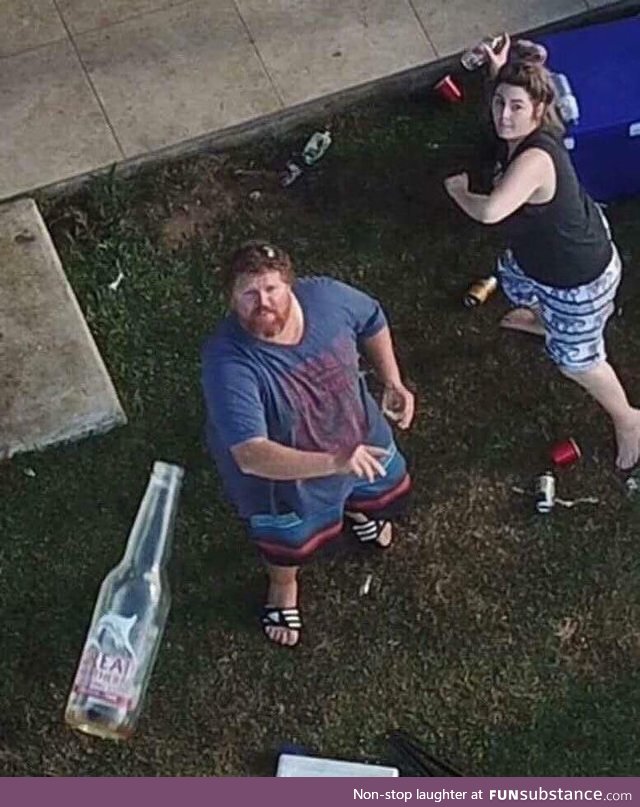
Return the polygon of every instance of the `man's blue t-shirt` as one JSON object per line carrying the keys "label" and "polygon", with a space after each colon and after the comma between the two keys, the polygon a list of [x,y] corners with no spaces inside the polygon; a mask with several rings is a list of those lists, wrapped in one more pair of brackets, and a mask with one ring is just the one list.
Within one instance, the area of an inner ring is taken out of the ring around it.
{"label": "man's blue t-shirt", "polygon": [[304,334],[298,345],[278,345],[256,338],[242,327],[234,313],[226,318],[206,341],[202,350],[202,377],[207,413],[207,441],[228,495],[244,519],[259,514],[275,515],[294,512],[303,517],[342,506],[358,480],[351,474],[297,481],[273,481],[241,472],[230,452],[231,447],[252,438],[264,437],[290,447],[306,451],[333,452],[366,443],[387,448],[393,443],[391,429],[367,389],[359,367],[359,341],[373,336],[387,325],[380,304],[364,293],[331,278],[316,277],[297,280],[293,288],[304,315]]}

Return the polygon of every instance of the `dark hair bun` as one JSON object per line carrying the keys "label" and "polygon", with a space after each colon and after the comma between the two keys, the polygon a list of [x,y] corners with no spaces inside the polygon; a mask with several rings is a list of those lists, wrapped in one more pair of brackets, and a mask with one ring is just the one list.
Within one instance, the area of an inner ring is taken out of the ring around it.
{"label": "dark hair bun", "polygon": [[511,62],[517,62],[544,65],[546,62],[548,54],[546,47],[542,44],[533,42],[529,40],[517,40],[510,45],[509,58]]}

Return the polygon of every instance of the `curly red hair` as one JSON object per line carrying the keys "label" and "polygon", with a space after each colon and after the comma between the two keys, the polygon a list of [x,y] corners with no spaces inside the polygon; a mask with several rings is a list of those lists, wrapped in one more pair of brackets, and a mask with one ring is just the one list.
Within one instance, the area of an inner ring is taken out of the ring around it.
{"label": "curly red hair", "polygon": [[295,280],[295,273],[290,256],[281,248],[266,241],[254,240],[247,242],[238,248],[232,256],[227,270],[224,275],[224,283],[227,293],[231,294],[238,277],[245,275],[257,275],[272,271],[278,271],[285,282],[292,285]]}

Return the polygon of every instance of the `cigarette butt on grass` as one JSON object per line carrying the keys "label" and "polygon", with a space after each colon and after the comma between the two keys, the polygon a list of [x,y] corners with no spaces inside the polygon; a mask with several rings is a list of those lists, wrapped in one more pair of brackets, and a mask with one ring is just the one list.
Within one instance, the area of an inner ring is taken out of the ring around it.
{"label": "cigarette butt on grass", "polygon": [[369,594],[373,577],[371,574],[368,574],[360,587],[359,592],[360,596],[365,596]]}

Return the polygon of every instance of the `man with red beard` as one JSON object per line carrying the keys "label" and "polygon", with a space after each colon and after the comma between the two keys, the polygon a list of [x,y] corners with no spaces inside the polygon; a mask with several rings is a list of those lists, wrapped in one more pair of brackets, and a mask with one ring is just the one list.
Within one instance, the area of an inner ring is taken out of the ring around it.
{"label": "man with red beard", "polygon": [[225,279],[231,312],[202,348],[202,381],[207,413],[207,441],[227,494],[245,522],[250,537],[266,563],[270,586],[260,620],[267,637],[278,645],[293,646],[298,642],[302,625],[298,603],[297,569],[341,532],[345,515],[354,536],[384,549],[394,540],[391,520],[405,508],[411,485],[404,459],[396,447],[391,429],[368,390],[358,364],[361,350],[371,363],[384,387],[383,404],[388,415],[403,430],[410,426],[414,412],[414,396],[402,382],[387,322],[379,303],[364,293],[328,277],[296,279],[290,257],[276,245],[255,241],[243,245],[233,256]]}

